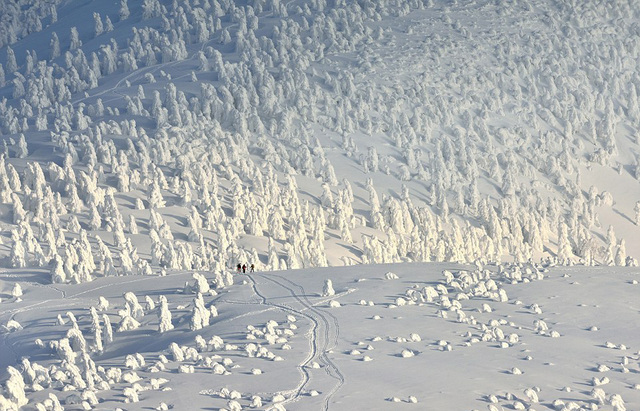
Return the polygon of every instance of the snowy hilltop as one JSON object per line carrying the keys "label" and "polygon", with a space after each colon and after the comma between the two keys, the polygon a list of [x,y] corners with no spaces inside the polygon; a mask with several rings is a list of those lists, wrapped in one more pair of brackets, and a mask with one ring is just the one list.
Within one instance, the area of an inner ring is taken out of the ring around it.
{"label": "snowy hilltop", "polygon": [[[609,284],[590,273],[633,277],[640,249],[640,3],[583,1],[305,0],[23,0],[0,2],[0,338],[1,411],[25,405],[37,409],[97,407],[104,401],[136,403],[148,389],[158,391],[156,408],[169,407],[176,396],[162,390],[186,390],[203,366],[218,376],[233,375],[234,355],[288,362],[287,356],[272,348],[295,351],[293,379],[285,380],[285,366],[259,390],[247,382],[243,392],[216,386],[207,394],[228,409],[308,407],[301,398],[309,392],[312,407],[357,409],[370,403],[348,403],[342,385],[359,381],[361,391],[372,390],[365,373],[348,377],[330,352],[365,328],[323,308],[350,312],[345,274],[389,263],[380,275],[390,287],[408,287],[396,271],[408,271],[416,286],[392,305],[436,304],[438,317],[491,330],[491,341],[513,348],[522,336],[494,334],[498,325],[471,321],[461,301],[478,298],[480,313],[493,313],[488,301],[515,304],[503,285],[541,280],[554,266],[578,266],[592,284]],[[525,309],[535,315],[535,335],[562,336],[545,318],[542,301],[556,295],[552,288],[541,288],[537,301]],[[409,331],[396,355],[423,367],[425,331]],[[519,405],[495,391],[488,408],[519,407],[544,393],[532,385]],[[600,391],[589,404],[624,410],[623,400]],[[378,363],[363,339],[352,355],[366,363]],[[287,343],[293,337],[310,338],[311,353]],[[375,307],[386,294],[375,292],[358,307]],[[273,370],[252,361],[250,374],[256,378]],[[442,336],[437,350],[456,351],[451,336]],[[417,392],[391,399],[410,404],[425,396]],[[236,339],[238,332],[252,336],[266,341],[245,343]],[[244,305],[263,305],[268,318]],[[475,408],[472,399],[448,407]],[[308,283],[301,279],[311,271],[321,278]],[[525,369],[514,365],[507,374],[520,375]],[[592,346],[573,355],[586,359]],[[574,393],[552,399],[572,402]],[[336,328],[344,320],[348,338]],[[631,354],[621,369],[632,370]],[[563,305],[556,314],[574,312]],[[291,300],[278,303],[277,292]],[[326,375],[314,378],[318,366]]]}

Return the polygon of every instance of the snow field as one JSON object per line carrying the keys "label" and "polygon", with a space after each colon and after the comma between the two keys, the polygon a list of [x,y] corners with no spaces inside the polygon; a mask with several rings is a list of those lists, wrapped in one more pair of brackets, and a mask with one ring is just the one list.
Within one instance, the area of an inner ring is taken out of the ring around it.
{"label": "snow field", "polygon": [[[395,0],[391,1],[295,0],[122,0],[118,2],[0,1],[0,295],[0,409],[123,408],[300,409],[418,407],[441,409],[638,409],[638,324],[636,255],[640,249],[640,103],[638,5],[632,1],[600,2]],[[233,274],[236,264],[255,264],[258,273]]]}

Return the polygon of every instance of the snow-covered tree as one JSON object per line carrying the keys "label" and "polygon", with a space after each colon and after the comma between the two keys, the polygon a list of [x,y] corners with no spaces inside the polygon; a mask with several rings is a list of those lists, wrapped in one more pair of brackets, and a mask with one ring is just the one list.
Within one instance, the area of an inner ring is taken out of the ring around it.
{"label": "snow-covered tree", "polygon": [[23,158],[27,157],[28,153],[28,149],[26,140],[25,135],[21,133],[19,137],[19,139],[16,146],[16,157],[19,158]]}
{"label": "snow-covered tree", "polygon": [[619,243],[615,258],[615,265],[618,266],[625,266],[626,264],[627,257],[626,252],[625,240],[621,239]]}
{"label": "snow-covered tree", "polygon": [[206,309],[202,295],[203,294],[198,293],[196,297],[193,301],[193,305],[192,314],[190,322],[190,329],[193,331],[201,329],[209,325],[211,313]]}
{"label": "snow-covered tree", "polygon": [[60,49],[60,42],[58,36],[56,32],[53,32],[51,37],[50,44],[50,54],[49,56],[51,60],[53,60],[59,57],[61,52]]}
{"label": "snow-covered tree", "polygon": [[75,27],[71,27],[70,32],[70,50],[75,50],[79,49],[82,45],[82,42],[79,37],[79,33],[78,32],[77,27],[73,26]]}
{"label": "snow-covered tree", "polygon": [[159,322],[159,332],[163,333],[167,331],[172,330],[174,327],[172,323],[172,316],[170,311],[168,307],[168,302],[165,296],[160,296],[159,300],[160,302],[160,308],[158,312]]}
{"label": "snow-covered tree", "polygon": [[130,15],[130,12],[128,6],[128,0],[120,0],[120,4],[119,15],[120,21],[127,19]]}
{"label": "snow-covered tree", "polygon": [[165,203],[158,183],[155,179],[151,186],[147,197],[149,204],[149,208],[155,209],[164,207]]}
{"label": "snow-covered tree", "polygon": [[324,285],[322,295],[324,297],[334,296],[335,294],[335,292],[332,285],[332,281],[330,279],[326,279]]}
{"label": "snow-covered tree", "polygon": [[8,73],[13,73],[17,71],[18,67],[14,50],[9,46],[7,46],[6,53],[6,60],[5,65]]}
{"label": "snow-covered tree", "polygon": [[94,22],[94,32],[96,37],[102,34],[104,30],[104,28],[101,17],[99,13],[94,12],[93,14]]}
{"label": "snow-covered tree", "polygon": [[23,244],[22,239],[17,230],[13,230],[11,234],[12,240],[12,246],[11,250],[10,257],[11,266],[17,268],[23,268],[27,266],[26,257],[26,251]]}
{"label": "snow-covered tree", "polygon": [[25,383],[22,374],[15,368],[11,366],[7,366],[7,372],[9,376],[5,383],[5,394],[7,394],[10,401],[15,404],[16,410],[22,407],[28,403],[28,400],[25,393],[26,384]]}

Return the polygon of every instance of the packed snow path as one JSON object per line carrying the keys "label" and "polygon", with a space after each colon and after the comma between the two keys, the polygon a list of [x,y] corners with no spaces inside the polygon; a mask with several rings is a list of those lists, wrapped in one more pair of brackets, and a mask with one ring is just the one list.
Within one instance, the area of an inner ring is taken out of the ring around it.
{"label": "packed snow path", "polygon": [[[283,405],[297,401],[304,393],[306,387],[318,390],[321,386],[323,398],[323,410],[329,410],[332,396],[342,387],[345,381],[343,375],[328,354],[336,347],[340,330],[337,318],[325,310],[316,307],[317,303],[312,303],[309,299],[309,295],[302,286],[281,275],[270,273],[262,273],[258,275],[249,275],[254,291],[261,299],[263,304],[277,307],[289,313],[305,318],[310,324],[310,329],[307,334],[309,341],[309,353],[302,363],[298,367],[301,377],[296,387],[283,393],[289,397],[282,403]],[[276,287],[263,287],[266,291],[260,291],[260,285],[265,283]],[[283,290],[287,292],[290,298],[284,298],[280,295]],[[316,369],[319,365],[324,371]],[[331,387],[327,391],[323,387]]]}

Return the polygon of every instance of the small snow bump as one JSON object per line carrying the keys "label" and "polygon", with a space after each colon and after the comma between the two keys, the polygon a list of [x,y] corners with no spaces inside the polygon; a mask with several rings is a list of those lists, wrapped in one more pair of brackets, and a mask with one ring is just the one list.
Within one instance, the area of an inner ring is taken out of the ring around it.
{"label": "small snow bump", "polygon": [[592,377],[591,384],[594,386],[599,386],[608,384],[610,382],[609,378],[605,376],[606,377],[604,377],[600,379],[596,377]]}
{"label": "small snow bump", "polygon": [[515,401],[512,406],[514,410],[526,410],[526,406],[521,402],[519,401]]}
{"label": "small snow bump", "polygon": [[272,398],[272,402],[275,403],[279,403],[285,401],[285,399],[284,395],[280,394],[275,394]]}

